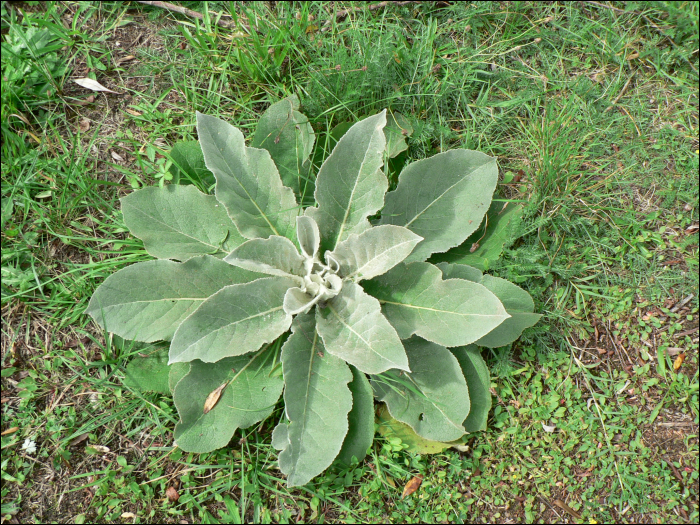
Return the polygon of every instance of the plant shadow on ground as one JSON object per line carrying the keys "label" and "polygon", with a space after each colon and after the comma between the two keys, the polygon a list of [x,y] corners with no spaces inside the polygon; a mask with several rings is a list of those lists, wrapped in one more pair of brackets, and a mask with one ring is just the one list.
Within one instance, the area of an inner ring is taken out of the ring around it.
{"label": "plant shadow on ground", "polygon": [[[2,516],[8,522],[96,521],[187,522],[446,522],[519,520],[557,522],[696,522],[698,518],[698,180],[697,7],[692,4],[495,4],[431,3],[358,10],[335,22],[333,3],[256,5],[188,2],[187,7],[206,14],[202,21],[148,7],[116,3],[25,3],[2,3],[2,387]],[[126,235],[117,200],[135,188],[167,180],[170,147],[181,139],[194,139],[194,110],[217,114],[248,132],[266,106],[289,93],[297,93],[320,139],[335,125],[389,108],[408,116],[415,130],[405,160],[418,159],[455,146],[477,149],[498,157],[502,176],[499,198],[526,204],[503,256],[489,270],[528,289],[545,318],[515,345],[485,354],[491,366],[494,406],[488,431],[474,436],[467,449],[426,456],[408,454],[396,439],[378,439],[366,461],[354,468],[330,472],[298,491],[285,489],[269,439],[281,408],[261,425],[236,435],[229,448],[205,455],[187,455],[172,447],[172,429],[178,418],[169,397],[137,394],[123,385],[123,367],[140,349],[104,337],[82,312],[96,286],[119,267],[148,258],[140,242]],[[90,92],[71,81],[90,75],[118,94]],[[420,490],[402,499],[402,487],[417,474],[424,476]],[[215,24],[220,19],[238,24],[234,31]]]}

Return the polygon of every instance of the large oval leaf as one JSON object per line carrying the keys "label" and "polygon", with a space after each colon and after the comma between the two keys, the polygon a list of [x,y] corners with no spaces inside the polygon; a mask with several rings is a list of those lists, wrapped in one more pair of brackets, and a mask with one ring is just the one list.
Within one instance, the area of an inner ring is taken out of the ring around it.
{"label": "large oval leaf", "polygon": [[313,195],[314,183],[311,174],[311,165],[309,158],[313,148],[315,136],[307,117],[299,112],[299,99],[293,95],[271,105],[260,118],[254,135],[250,142],[251,147],[267,149],[278,168],[283,183],[294,190],[300,197]]}
{"label": "large oval leaf", "polygon": [[534,313],[534,303],[528,292],[516,285],[504,279],[488,275],[482,275],[478,269],[467,265],[459,264],[440,263],[436,265],[441,269],[444,278],[460,278],[470,280],[482,285],[494,294],[500,300],[510,317],[487,334],[476,341],[476,345],[494,348],[507,345],[517,340],[525,329],[537,323],[542,315]]}
{"label": "large oval leaf", "polygon": [[339,244],[333,252],[328,252],[339,264],[341,277],[357,281],[372,278],[383,274],[405,259],[422,239],[406,228],[392,225],[383,225],[370,228],[359,235],[353,234]]}
{"label": "large oval leaf", "polygon": [[210,254],[222,257],[245,240],[240,234],[227,214],[225,209],[214,196],[206,195],[193,186],[168,185],[164,187],[149,187],[138,190],[120,200],[125,223],[133,235],[143,240],[145,249],[153,256],[162,259],[174,259],[183,261],[197,255]]}
{"label": "large oval leaf", "polygon": [[481,355],[480,349],[476,344],[463,347],[449,349],[459,362],[468,387],[470,400],[470,411],[468,416],[462,424],[467,432],[473,432],[485,430],[489,412],[492,404],[490,389],[490,375],[486,364]]}
{"label": "large oval leaf", "polygon": [[322,240],[321,246],[323,250],[334,250],[338,243],[354,233],[360,233],[370,227],[367,217],[377,212],[382,207],[388,182],[381,170],[385,140],[383,129],[386,123],[386,110],[381,113],[367,118],[353,125],[342,137],[320,169],[316,181],[315,199],[318,204],[318,208],[307,208],[306,214],[315,219],[320,229]]}
{"label": "large oval leaf", "polygon": [[[279,466],[281,471],[288,476],[288,486],[302,486],[322,472],[331,464],[338,454],[348,429],[348,416],[353,402],[351,393],[347,385],[353,378],[351,371],[342,360],[325,351],[323,343],[316,331],[314,314],[306,314],[296,317],[292,327],[292,334],[283,346],[282,357],[284,379],[286,387],[284,392],[285,410],[290,423],[282,423],[275,431],[274,444],[282,443],[283,447],[279,455]],[[280,439],[283,434],[287,439]]]}
{"label": "large oval leaf", "polygon": [[246,147],[242,133],[238,129],[218,118],[197,112],[197,130],[207,166],[216,176],[216,197],[226,208],[229,215],[242,235],[247,238],[266,238],[272,235],[278,235],[292,239],[295,230],[298,207],[292,190],[283,185],[276,167],[267,150]]}
{"label": "large oval leaf", "polygon": [[403,340],[416,334],[430,341],[449,347],[466,345],[474,342],[498,326],[509,316],[501,303],[496,296],[482,285],[461,279],[442,280],[441,270],[430,263],[417,262],[408,264],[401,264],[383,275],[365,283],[365,290],[381,302],[383,311]]}
{"label": "large oval leaf", "polygon": [[371,386],[364,373],[360,371],[355,367],[351,367],[353,375],[353,379],[348,386],[352,394],[353,407],[348,416],[348,430],[340,452],[336,459],[337,463],[347,466],[351,465],[353,457],[359,461],[363,460],[373,442],[374,434],[374,398]]}
{"label": "large oval leaf", "polygon": [[294,285],[293,281],[279,277],[267,277],[244,284],[234,285],[225,287],[202,303],[178,328],[173,338],[170,349],[170,363],[183,362],[199,359],[205,362],[215,362],[225,357],[240,355],[257,350],[265,343],[272,341],[287,330],[291,323],[291,317],[283,309],[283,301],[286,290]]}
{"label": "large oval leaf", "polygon": [[482,225],[476,230],[460,245],[444,253],[435,253],[430,258],[430,262],[448,262],[474,266],[483,271],[488,270],[491,264],[499,258],[503,250],[505,243],[514,240],[514,231],[518,231],[517,224],[520,220],[524,207],[510,202],[505,203],[493,201],[485,216]]}
{"label": "large oval leaf", "polygon": [[131,359],[126,367],[124,382],[125,385],[143,392],[151,391],[166,394],[170,394],[169,381],[168,350],[167,345],[163,346],[154,346],[149,349],[143,348]]}
{"label": "large oval leaf", "polygon": [[301,276],[305,275],[304,264],[304,259],[299,253],[293,243],[288,238],[277,236],[271,236],[266,239],[253,239],[245,242],[223,259],[228,263],[242,268],[267,274],[288,277]]}
{"label": "large oval leaf", "polygon": [[[214,363],[206,363],[196,360],[191,363],[189,373],[179,380],[174,390],[174,401],[181,419],[175,428],[175,441],[177,446],[187,452],[204,453],[226,446],[238,428],[246,428],[266,418],[272,411],[282,392],[284,382],[280,374],[273,371],[273,360],[269,349],[264,349],[254,356],[241,356],[226,358]],[[211,393],[224,386],[217,401],[211,409],[205,413],[204,406]]]}
{"label": "large oval leaf", "polygon": [[497,183],[498,171],[495,159],[480,152],[468,150],[452,150],[412,163],[401,172],[397,188],[386,195],[386,204],[382,211],[381,224],[393,224],[403,226],[424,238],[408,258],[407,262],[425,260],[431,253],[444,252],[460,244],[477,229],[490,204]]}
{"label": "large oval leaf", "polygon": [[178,325],[196,309],[203,301],[224,287],[233,283],[243,283],[259,278],[260,274],[232,266],[217,258],[207,255],[192,258],[183,263],[164,260],[146,261],[129,266],[108,277],[95,291],[86,310],[101,327],[126,339],[148,342],[171,339]]}
{"label": "large oval leaf", "polygon": [[325,307],[317,306],[317,330],[322,337],[327,350],[366,373],[375,374],[394,368],[408,370],[408,361],[401,342],[395,330],[382,314],[378,301],[365,293],[359,285],[351,282],[345,282],[339,295],[328,302]]}
{"label": "large oval leaf", "polygon": [[407,445],[406,451],[418,454],[433,454],[441,452],[450,447],[450,443],[429,440],[419,435],[408,425],[397,420],[391,416],[385,404],[381,404],[377,411],[378,433],[386,438],[399,438],[403,444]]}
{"label": "large oval leaf", "polygon": [[372,384],[378,399],[386,403],[390,414],[396,419],[407,424],[422,437],[435,441],[451,441],[457,439],[465,433],[462,423],[470,412],[470,403],[468,387],[458,361],[446,348],[417,337],[413,337],[404,343],[412,372],[398,375],[393,372],[395,383],[391,385],[374,377]]}
{"label": "large oval leaf", "polygon": [[181,185],[194,184],[207,192],[215,183],[215,179],[212,173],[207,169],[199,141],[195,140],[189,140],[175,143],[170,152],[170,157],[173,162],[168,171],[172,174],[171,183]]}

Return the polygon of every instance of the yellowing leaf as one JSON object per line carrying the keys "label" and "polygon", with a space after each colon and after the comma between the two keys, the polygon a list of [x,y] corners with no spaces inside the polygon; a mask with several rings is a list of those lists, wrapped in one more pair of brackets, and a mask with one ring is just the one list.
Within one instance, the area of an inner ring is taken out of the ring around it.
{"label": "yellowing leaf", "polygon": [[422,483],[423,479],[422,475],[417,475],[410,480],[405,486],[402,494],[402,498],[412,494],[419,488]]}
{"label": "yellowing leaf", "polygon": [[681,352],[676,358],[674,362],[673,367],[674,371],[678,371],[681,366],[683,363],[686,356],[686,352]]}
{"label": "yellowing leaf", "polygon": [[228,381],[210,393],[205,401],[203,409],[203,413],[206,414],[214,408],[218,402],[220,398],[223,391],[229,382]]}

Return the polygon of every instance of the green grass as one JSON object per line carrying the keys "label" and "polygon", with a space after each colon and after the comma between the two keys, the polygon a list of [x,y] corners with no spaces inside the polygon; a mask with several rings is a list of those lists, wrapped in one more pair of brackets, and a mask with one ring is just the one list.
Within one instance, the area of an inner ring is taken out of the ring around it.
{"label": "green grass", "polygon": [[[335,22],[332,4],[191,2],[186,7],[206,14],[203,21],[132,3],[2,3],[2,432],[2,513],[24,523],[118,521],[147,522],[461,522],[465,521],[626,522],[695,522],[699,518],[698,433],[698,180],[698,7],[688,2],[451,4],[431,3],[359,11]],[[142,186],[163,183],[172,144],[195,137],[194,110],[220,115],[249,134],[269,103],[296,92],[320,139],[339,122],[357,119],[388,107],[407,116],[415,130],[408,152],[387,168],[393,184],[402,163],[460,146],[497,156],[503,177],[499,197],[525,203],[525,214],[492,272],[528,289],[544,319],[512,347],[484,353],[491,367],[494,404],[487,431],[472,437],[468,449],[421,457],[405,452],[403,443],[379,437],[366,461],[346,471],[329,471],[299,491],[286,489],[269,439],[281,407],[266,421],[235,436],[229,449],[189,456],[171,445],[177,414],[167,396],[141,394],[123,386],[124,366],[139,349],[105,337],[83,312],[95,287],[119,267],[148,258],[140,242],[126,233],[117,199]],[[91,93],[71,81],[89,75],[120,95]],[[417,493],[401,499],[402,487],[417,473],[425,478]],[[237,23],[236,31],[215,25],[220,13]],[[168,500],[168,487],[180,494],[177,502]]]}

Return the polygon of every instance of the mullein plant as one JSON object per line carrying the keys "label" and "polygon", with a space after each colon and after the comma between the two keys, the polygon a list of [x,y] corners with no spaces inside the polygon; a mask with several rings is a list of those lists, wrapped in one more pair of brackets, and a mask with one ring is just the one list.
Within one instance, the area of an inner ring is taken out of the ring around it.
{"label": "mullein plant", "polygon": [[[479,348],[508,345],[539,319],[528,292],[503,279],[483,274],[477,265],[460,264],[475,254],[473,238],[489,211],[492,225],[508,214],[491,206],[498,173],[495,159],[477,151],[455,149],[407,165],[400,173],[396,190],[387,193],[388,181],[381,166],[406,148],[405,136],[411,129],[401,116],[383,111],[347,127],[315,175],[311,158],[316,138],[307,118],[299,112],[297,97],[289,97],[267,108],[248,147],[240,130],[217,117],[196,113],[198,141],[173,148],[175,184],[140,189],[121,199],[124,222],[155,259],[130,265],[107,278],[96,290],[86,310],[102,328],[124,339],[145,342],[169,341],[169,350],[133,358],[127,368],[127,379],[140,388],[171,392],[180,417],[174,431],[175,445],[188,452],[206,452],[227,446],[235,431],[267,419],[282,395],[285,414],[272,433],[272,443],[279,451],[279,467],[291,486],[304,485],[335,462],[346,464],[363,459],[374,438],[375,400],[382,403],[384,427],[420,444],[417,450],[459,442],[468,433],[484,429],[491,402],[488,372]],[[213,186],[213,194],[203,193],[190,181]]]}

